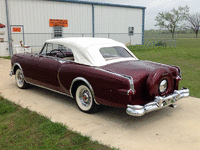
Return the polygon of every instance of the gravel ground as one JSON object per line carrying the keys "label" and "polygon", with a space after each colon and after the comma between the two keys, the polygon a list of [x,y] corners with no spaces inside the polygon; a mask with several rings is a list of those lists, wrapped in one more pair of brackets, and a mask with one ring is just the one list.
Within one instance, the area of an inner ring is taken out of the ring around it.
{"label": "gravel ground", "polygon": [[190,150],[196,150],[200,149],[200,99],[192,97],[185,98],[179,101],[177,109],[167,108],[146,114],[142,117],[131,117],[125,113],[125,109],[121,109],[108,107],[104,107],[95,114],[86,114],[80,111],[77,107],[74,99],[38,87],[32,86],[28,89],[24,90],[19,89],[15,84],[14,76],[11,77],[8,75],[10,70],[10,60],[2,59],[0,57],[0,94],[11,101],[17,103],[23,107],[27,107],[31,110],[35,111],[45,116],[50,117],[52,121],[64,123],[66,125],[71,129],[79,132],[85,135],[91,136],[92,139],[97,140],[101,143],[125,150]]}

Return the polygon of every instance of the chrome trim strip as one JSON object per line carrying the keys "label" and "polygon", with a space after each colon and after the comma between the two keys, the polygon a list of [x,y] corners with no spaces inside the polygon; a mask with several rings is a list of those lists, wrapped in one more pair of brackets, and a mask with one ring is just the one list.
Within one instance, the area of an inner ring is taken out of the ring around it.
{"label": "chrome trim strip", "polygon": [[135,90],[130,89],[127,91],[127,95],[129,95],[129,94],[132,90],[133,94],[132,92],[133,96],[135,92],[133,91]]}
{"label": "chrome trim strip", "polygon": [[181,80],[181,78],[182,77],[178,76],[177,75],[176,80]]}
{"label": "chrome trim strip", "polygon": [[[37,86],[45,89],[50,90],[54,92],[58,92],[57,93],[65,95],[71,97],[71,95],[69,95],[65,93],[60,92],[46,87],[39,85],[29,82],[27,82],[24,76],[25,81],[29,84]],[[9,75],[10,75],[12,71],[12,75],[13,75],[15,66],[18,66],[22,71],[23,72],[22,68],[19,63],[15,63],[12,68],[12,69]],[[72,98],[73,98],[74,97],[72,97]]]}
{"label": "chrome trim strip", "polygon": [[133,95],[135,93],[134,86],[134,82],[132,77],[127,75],[123,75],[111,72],[100,68],[95,68],[95,69],[103,71],[117,76],[123,77],[128,79],[130,84],[130,87],[133,91]]}
{"label": "chrome trim strip", "polygon": [[175,67],[173,66],[175,65],[169,65],[156,62],[151,61],[147,60],[149,61],[145,60],[143,61],[150,62],[156,64],[158,64],[164,66],[172,67],[176,68],[177,71],[179,76],[181,77],[181,70],[179,66],[178,66],[180,70],[180,73],[179,70]]}
{"label": "chrome trim strip", "polygon": [[76,77],[78,78],[75,78],[72,82],[70,86],[70,93],[71,97],[73,97],[72,94],[72,90],[73,84],[77,81],[82,81],[87,84],[91,91],[94,98],[94,100],[97,105],[99,105],[95,99],[94,91],[91,85],[85,78],[81,77]]}
{"label": "chrome trim strip", "polygon": [[[22,67],[21,66],[19,63],[14,63],[11,69],[12,73],[13,76],[14,74],[14,70],[15,66],[18,66],[22,71],[23,75],[24,75]],[[26,81],[25,75],[24,77],[24,79],[27,83],[27,79]],[[11,75],[11,72],[8,74]]]}
{"label": "chrome trim strip", "polygon": [[160,109],[164,108],[168,106],[172,105],[180,99],[184,97],[188,97],[189,95],[189,89],[185,88],[182,87],[180,90],[175,90],[173,94],[170,95],[165,97],[166,96],[160,97],[162,96],[156,96],[154,101],[146,104],[146,105],[143,106],[139,105],[127,105],[127,109],[126,110],[127,114],[131,115],[132,116],[142,116],[146,113]]}
{"label": "chrome trim strip", "polygon": [[95,68],[95,69],[109,73],[115,75],[122,77],[128,78],[124,75],[123,75],[111,72],[100,68]]}
{"label": "chrome trim strip", "polygon": [[13,69],[13,73],[14,73],[14,69],[16,65],[17,66],[22,70],[23,73],[23,70],[20,64],[18,63],[14,63],[12,69]]}
{"label": "chrome trim strip", "polygon": [[13,73],[12,68],[9,74],[11,77],[13,74]]}
{"label": "chrome trim strip", "polygon": [[58,63],[59,62],[62,64],[66,62],[66,60],[62,60],[58,59]]}
{"label": "chrome trim strip", "polygon": [[[174,67],[166,64],[164,64],[160,63],[147,60],[145,60],[143,61],[150,62],[156,64],[158,64],[163,66]],[[177,67],[176,69],[178,70]]]}
{"label": "chrome trim strip", "polygon": [[129,88],[133,90],[133,94],[135,94],[134,84],[133,79],[131,76],[123,75],[121,75],[129,79],[130,86],[131,87]]}
{"label": "chrome trim strip", "polygon": [[43,86],[32,83],[28,82],[27,83],[41,88],[43,88],[54,92],[64,95],[71,97],[71,98],[74,98],[70,96],[72,95],[69,95],[65,93],[54,90]]}

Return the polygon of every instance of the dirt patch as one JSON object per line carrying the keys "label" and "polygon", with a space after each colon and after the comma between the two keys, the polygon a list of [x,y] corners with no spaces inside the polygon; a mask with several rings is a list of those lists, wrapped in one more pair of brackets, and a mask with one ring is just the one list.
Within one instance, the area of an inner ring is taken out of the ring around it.
{"label": "dirt patch", "polygon": [[9,75],[10,67],[10,60],[2,59],[0,57],[0,91],[1,95],[10,100],[21,105],[23,107],[27,107],[31,110],[35,111],[51,118],[52,121],[57,122],[61,122],[67,125],[68,127],[85,135],[91,136],[93,140],[98,140],[99,142],[125,150],[147,150],[178,150],[199,149],[200,145],[200,110],[199,112],[200,104],[200,99],[191,97],[182,99],[178,102],[178,106],[176,109],[168,108],[149,113],[141,117],[131,117],[125,113],[125,109],[121,109],[108,107],[104,107],[95,114],[86,114],[80,111],[77,107],[74,99],[40,88],[33,86],[26,90],[19,89],[15,84],[14,76],[10,77]]}

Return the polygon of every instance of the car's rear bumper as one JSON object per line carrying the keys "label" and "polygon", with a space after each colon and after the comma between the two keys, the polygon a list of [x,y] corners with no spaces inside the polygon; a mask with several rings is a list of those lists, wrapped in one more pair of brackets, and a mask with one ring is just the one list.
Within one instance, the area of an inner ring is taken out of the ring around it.
{"label": "car's rear bumper", "polygon": [[190,96],[189,95],[189,89],[185,88],[182,87],[181,90],[175,90],[173,94],[170,95],[165,97],[166,96],[160,97],[162,96],[156,96],[154,101],[146,104],[146,105],[143,106],[139,105],[127,105],[127,109],[126,110],[127,114],[131,115],[132,116],[141,116],[145,114],[146,113],[156,110],[161,109],[168,106],[176,106],[173,104],[181,98]]}

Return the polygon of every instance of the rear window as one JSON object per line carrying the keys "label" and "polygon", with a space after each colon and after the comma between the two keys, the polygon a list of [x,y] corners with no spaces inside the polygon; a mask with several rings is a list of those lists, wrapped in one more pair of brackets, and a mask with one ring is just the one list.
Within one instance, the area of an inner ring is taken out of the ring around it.
{"label": "rear window", "polygon": [[117,59],[122,58],[128,58],[133,57],[125,48],[121,47],[103,47],[105,48],[101,48],[100,51],[101,55],[103,56],[106,61],[109,60]]}

